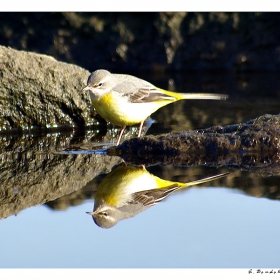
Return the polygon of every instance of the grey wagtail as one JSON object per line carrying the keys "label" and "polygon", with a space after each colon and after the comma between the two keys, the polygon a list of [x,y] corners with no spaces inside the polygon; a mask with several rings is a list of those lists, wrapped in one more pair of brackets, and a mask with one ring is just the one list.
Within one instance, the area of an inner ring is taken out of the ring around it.
{"label": "grey wagtail", "polygon": [[117,224],[118,221],[135,216],[136,215],[159,202],[178,189],[184,188],[203,183],[212,181],[225,176],[229,173],[225,173],[186,183],[168,181],[155,176],[147,171],[144,166],[139,167],[127,166],[120,166],[107,175],[102,181],[99,186],[96,193],[93,212],[86,212],[91,215],[95,223],[102,228],[109,228]]}
{"label": "grey wagtail", "polygon": [[83,88],[83,91],[88,90],[94,107],[97,111],[105,120],[121,127],[120,133],[118,137],[116,145],[118,145],[124,130],[126,126],[140,124],[139,127],[138,137],[140,137],[142,128],[144,122],[153,112],[166,105],[182,99],[201,99],[224,100],[229,96],[223,94],[209,93],[177,93],[161,89],[144,80],[131,75],[121,74],[113,74],[106,70],[101,69],[92,72],[87,81],[87,86]]}

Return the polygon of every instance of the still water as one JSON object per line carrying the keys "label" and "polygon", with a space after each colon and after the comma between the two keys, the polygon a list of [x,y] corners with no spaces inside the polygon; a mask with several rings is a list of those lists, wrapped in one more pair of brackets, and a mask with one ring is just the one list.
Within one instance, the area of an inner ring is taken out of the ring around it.
{"label": "still water", "polygon": [[[103,142],[106,147],[118,133],[118,127],[92,127],[87,130],[77,131],[50,132],[43,135],[30,134],[1,136],[1,165],[0,172],[1,180],[0,205],[2,245],[0,259],[0,268],[218,268],[279,268],[280,246],[278,239],[280,227],[276,214],[280,212],[279,179],[277,169],[269,177],[262,170],[258,172],[225,166],[211,167],[203,164],[195,166],[181,166],[169,164],[148,164],[136,167],[141,173],[129,173],[136,192],[144,186],[151,186],[157,182],[171,181],[168,186],[174,187],[175,182],[189,182],[229,172],[229,174],[211,181],[182,189],[172,189],[165,199],[146,209],[134,209],[130,217],[119,221],[107,230],[95,224],[91,216],[85,213],[93,211],[94,201],[98,189],[107,179],[110,190],[114,192],[119,184],[126,185],[128,178],[123,184],[123,175],[119,174],[109,177],[118,168],[125,168],[119,157],[112,157],[104,154],[100,148]],[[152,121],[146,126],[147,134],[155,135],[163,133],[194,129],[206,128],[215,125],[226,125],[244,122],[262,115],[279,113],[280,75],[272,73],[231,74],[216,73],[177,74],[141,76],[160,87],[189,92],[215,92],[229,94],[230,98],[226,101],[183,101],[164,107],[152,115]],[[127,139],[138,132],[134,126],[123,137]]]}

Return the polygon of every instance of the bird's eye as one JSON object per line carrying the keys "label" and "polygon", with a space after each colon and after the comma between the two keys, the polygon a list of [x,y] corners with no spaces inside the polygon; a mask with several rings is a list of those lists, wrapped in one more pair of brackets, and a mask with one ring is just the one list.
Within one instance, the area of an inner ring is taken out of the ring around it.
{"label": "bird's eye", "polygon": [[99,82],[98,87],[100,87],[104,84],[102,83],[100,83]]}
{"label": "bird's eye", "polygon": [[108,216],[108,213],[106,212],[102,212],[101,214],[106,217]]}

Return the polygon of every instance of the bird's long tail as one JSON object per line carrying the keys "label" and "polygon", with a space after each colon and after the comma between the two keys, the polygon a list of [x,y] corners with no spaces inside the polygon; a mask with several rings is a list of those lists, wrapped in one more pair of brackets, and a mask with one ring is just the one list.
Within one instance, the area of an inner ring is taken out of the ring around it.
{"label": "bird's long tail", "polygon": [[157,88],[166,95],[173,97],[174,97],[178,100],[183,99],[196,99],[213,100],[226,100],[228,97],[229,96],[225,94],[213,93],[181,93],[173,92],[161,89]]}
{"label": "bird's long tail", "polygon": [[230,173],[228,172],[224,173],[221,174],[217,175],[216,175],[209,177],[205,178],[190,182],[184,183],[180,183],[180,188],[185,187],[193,186],[196,185],[212,181],[217,179],[222,178],[228,175]]}
{"label": "bird's long tail", "polygon": [[226,100],[228,97],[228,95],[215,93],[178,93],[179,97],[179,99],[198,99],[215,100]]}
{"label": "bird's long tail", "polygon": [[[227,176],[230,172],[226,172],[218,175],[216,175],[202,179],[197,180],[190,182],[185,183],[177,182],[166,181],[158,178],[160,180],[161,186],[161,187],[156,190],[151,190],[150,193],[154,198],[155,203],[156,203],[162,200],[175,191],[185,188],[204,183],[212,181]],[[146,192],[145,190],[146,194],[147,196],[147,190]]]}

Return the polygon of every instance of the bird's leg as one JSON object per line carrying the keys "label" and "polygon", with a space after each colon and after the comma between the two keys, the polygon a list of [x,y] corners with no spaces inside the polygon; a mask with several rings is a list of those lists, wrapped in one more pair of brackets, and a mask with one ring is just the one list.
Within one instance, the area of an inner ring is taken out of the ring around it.
{"label": "bird's leg", "polygon": [[122,126],[121,129],[121,130],[117,139],[116,146],[118,146],[120,142],[122,135],[126,126]]}
{"label": "bird's leg", "polygon": [[138,137],[142,136],[141,135],[141,133],[143,125],[144,122],[141,122],[139,126]]}

